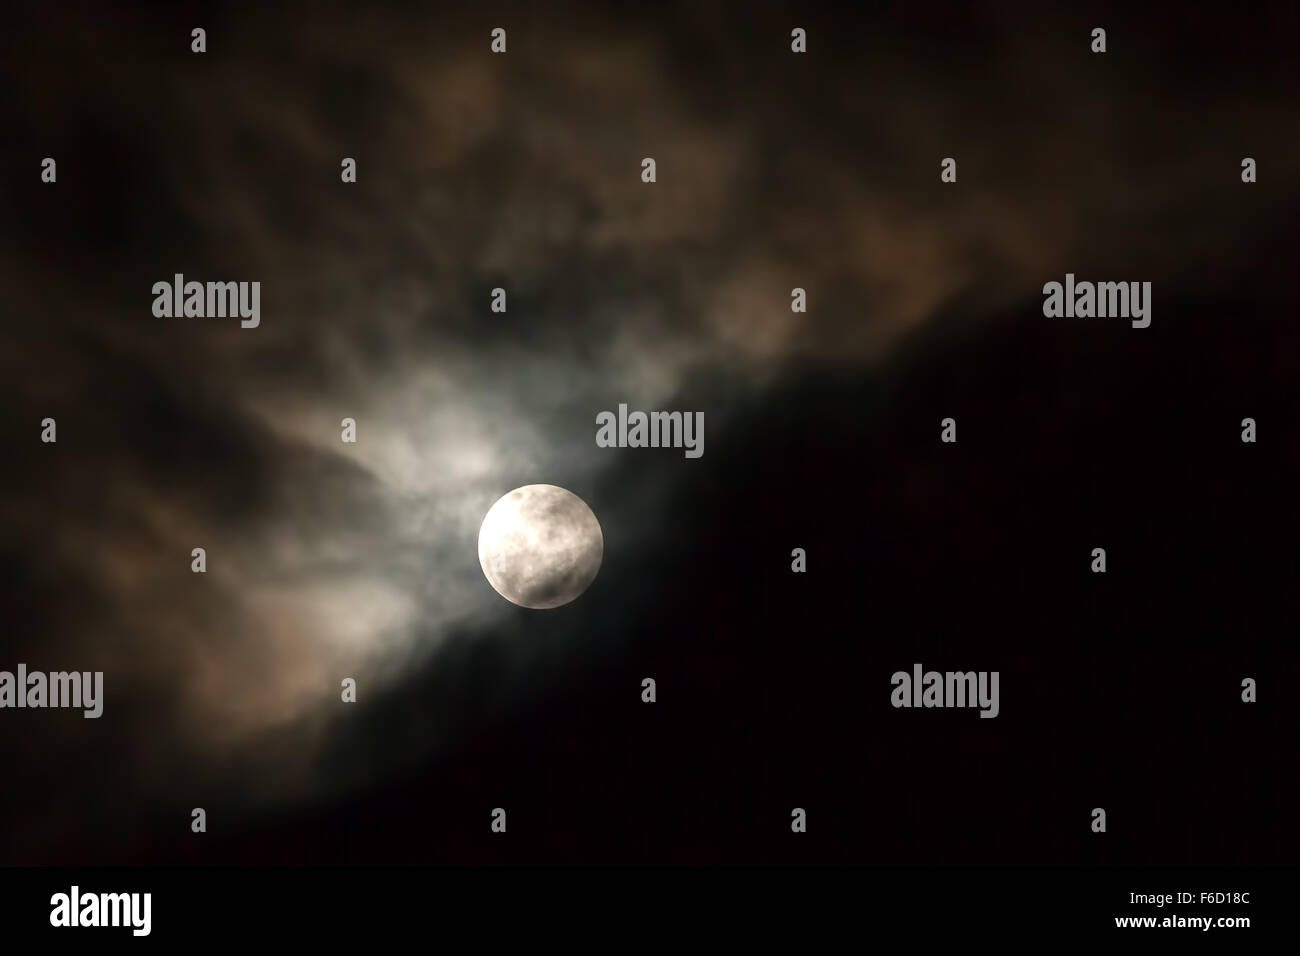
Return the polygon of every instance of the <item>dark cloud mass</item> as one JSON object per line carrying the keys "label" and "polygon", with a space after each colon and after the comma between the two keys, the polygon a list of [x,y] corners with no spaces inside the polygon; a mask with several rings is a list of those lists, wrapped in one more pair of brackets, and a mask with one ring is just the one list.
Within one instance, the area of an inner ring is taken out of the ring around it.
{"label": "dark cloud mass", "polygon": [[[771,483],[748,523],[786,522],[770,503],[799,484],[800,447],[763,459],[764,429],[820,421],[791,381],[906,381],[930,350],[1040,318],[1041,284],[1065,275],[1154,283],[1153,336],[1170,335],[1182,302],[1226,302],[1217,322],[1244,324],[1238,293],[1256,292],[1251,321],[1285,344],[1254,369],[1259,379],[1296,381],[1295,298],[1282,278],[1300,212],[1292,11],[1260,9],[1237,50],[1233,31],[1191,15],[1162,21],[1117,7],[1106,15],[1113,53],[1092,57],[1085,40],[1095,15],[1020,4],[942,14],[902,4],[866,15],[820,8],[678,3],[637,9],[517,4],[448,10],[391,5],[232,8],[75,5],[12,12],[0,43],[5,123],[0,280],[6,300],[0,376],[9,490],[0,499],[0,553],[9,626],[0,665],[105,671],[107,704],[98,723],[52,713],[4,713],[0,760],[26,782],[4,793],[5,820],[21,820],[0,861],[166,857],[152,842],[198,805],[239,820],[342,801],[456,750],[494,721],[563,695],[584,661],[618,659],[626,620],[682,609],[655,584],[698,519],[678,509],[683,481],[726,516],[740,493],[706,470],[751,448],[756,464],[735,481]],[[494,594],[478,565],[475,536],[487,508],[509,489],[537,481],[564,486],[591,504],[606,534],[606,559],[591,592],[541,625]],[[596,448],[595,414],[625,401],[631,408],[704,410],[710,437],[704,459]],[[175,275],[262,283],[261,321],[154,318],[150,287]],[[1012,368],[1070,366],[1048,334]],[[718,563],[750,561],[758,547],[789,554],[785,529]],[[1125,350],[1144,333],[1097,324],[1105,349]],[[344,676],[361,687],[360,718],[338,702]],[[810,54],[788,54],[791,24],[809,28]],[[939,184],[939,159],[958,158],[958,185]],[[209,53],[188,52],[189,28],[207,27]],[[508,55],[490,55],[488,32],[508,27]],[[38,183],[39,160],[58,158],[57,186]],[[1261,182],[1243,186],[1239,161],[1257,156]],[[36,441],[44,416],[58,419],[57,446]],[[907,493],[941,497],[943,481],[931,475]],[[358,160],[358,183],[339,183],[342,157]],[[189,573],[191,548],[207,549],[208,573]],[[338,440],[344,416],[359,422],[355,446]],[[508,313],[489,312],[492,288],[508,290]],[[808,290],[808,313],[789,310],[794,286]],[[640,183],[645,156],[657,159],[658,183]],[[833,517],[814,519],[830,542]]]}

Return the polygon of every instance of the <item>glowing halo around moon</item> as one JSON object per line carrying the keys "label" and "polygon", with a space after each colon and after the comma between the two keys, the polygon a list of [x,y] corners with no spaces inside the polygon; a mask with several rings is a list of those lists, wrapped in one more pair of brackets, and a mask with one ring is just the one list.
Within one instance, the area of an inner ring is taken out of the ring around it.
{"label": "glowing halo around moon", "polygon": [[600,567],[603,555],[603,534],[594,513],[579,497],[556,485],[534,484],[520,487],[501,497],[487,512],[480,529],[478,543],[479,562],[489,583],[499,594],[516,605],[533,609],[550,609],[572,602],[590,586]]}

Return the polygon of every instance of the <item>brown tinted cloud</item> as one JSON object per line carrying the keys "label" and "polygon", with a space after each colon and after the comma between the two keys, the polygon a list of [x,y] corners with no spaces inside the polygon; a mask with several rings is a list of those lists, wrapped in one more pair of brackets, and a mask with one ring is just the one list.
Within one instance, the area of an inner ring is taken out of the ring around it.
{"label": "brown tinted cloud", "polygon": [[[722,369],[761,387],[794,359],[875,367],[903,337],[944,311],[991,319],[1037,305],[1042,283],[1065,274],[1154,281],[1156,326],[1171,288],[1187,297],[1214,286],[1225,254],[1295,217],[1300,158],[1282,139],[1294,125],[1281,83],[1263,66],[1254,86],[1206,84],[1124,50],[1140,39],[1114,35],[1110,59],[1089,58],[1082,24],[1044,14],[986,19],[982,41],[931,50],[919,20],[861,30],[816,18],[806,58],[788,53],[788,36],[684,8],[645,23],[568,9],[454,19],[405,13],[242,14],[209,23],[209,54],[187,54],[189,25],[143,13],[71,17],[58,33],[61,68],[50,66],[48,38],[11,49],[4,65],[26,150],[17,166],[28,176],[45,153],[60,157],[59,199],[32,190],[8,198],[5,280],[16,322],[0,362],[24,451],[16,490],[0,503],[0,531],[27,568],[28,631],[12,663],[105,671],[113,745],[64,720],[60,759],[110,759],[104,783],[162,803],[221,786],[250,801],[293,799],[322,786],[312,760],[339,714],[339,679],[353,675],[368,694],[382,693],[456,628],[491,628],[503,608],[477,568],[474,540],[481,517],[499,494],[534,479],[580,487],[611,460],[594,445],[594,414],[614,401],[671,408],[687,376]],[[236,320],[154,318],[149,287],[179,271],[189,278],[262,281],[262,326],[243,331]],[[1256,155],[1269,201],[1238,198],[1238,162]],[[43,416],[59,419],[58,447],[32,447]],[[511,31],[505,58],[488,53],[489,28]],[[958,159],[959,183],[939,184],[939,159]],[[190,548],[207,548],[208,574],[189,574]],[[358,185],[338,182],[343,156],[358,159]],[[706,409],[711,437],[726,427],[727,406]],[[510,294],[506,316],[487,310],[494,286]],[[357,445],[338,441],[343,416],[358,420]],[[809,313],[789,311],[792,287],[808,290]],[[655,157],[659,182],[640,183],[640,160]],[[622,536],[652,533],[653,516],[642,516]],[[430,726],[431,745],[455,730]]]}

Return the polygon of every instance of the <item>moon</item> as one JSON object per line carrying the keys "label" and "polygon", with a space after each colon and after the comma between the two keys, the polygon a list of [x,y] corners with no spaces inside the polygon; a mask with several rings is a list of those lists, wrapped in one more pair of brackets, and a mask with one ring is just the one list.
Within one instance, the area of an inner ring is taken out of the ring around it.
{"label": "moon", "polygon": [[580,596],[595,579],[603,558],[603,535],[595,515],[582,499],[565,489],[549,484],[531,484],[515,489],[499,499],[488,511],[479,530],[478,549],[480,564],[489,583],[503,597],[517,605],[532,609],[549,609],[565,605]]}

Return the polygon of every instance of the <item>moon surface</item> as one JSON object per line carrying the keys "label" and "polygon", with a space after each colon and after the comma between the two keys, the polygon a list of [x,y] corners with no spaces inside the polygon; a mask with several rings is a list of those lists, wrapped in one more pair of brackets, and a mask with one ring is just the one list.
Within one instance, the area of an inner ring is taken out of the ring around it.
{"label": "moon surface", "polygon": [[487,512],[480,529],[478,543],[479,560],[487,580],[498,593],[516,605],[533,609],[549,609],[565,605],[580,596],[595,579],[603,557],[603,534],[594,513],[577,495],[555,485],[534,484],[520,487],[500,498]]}

